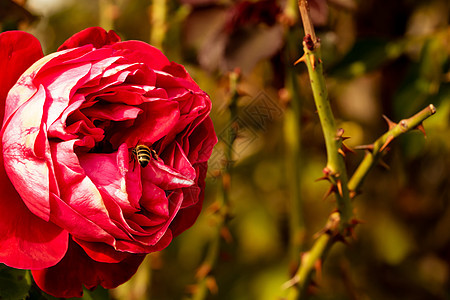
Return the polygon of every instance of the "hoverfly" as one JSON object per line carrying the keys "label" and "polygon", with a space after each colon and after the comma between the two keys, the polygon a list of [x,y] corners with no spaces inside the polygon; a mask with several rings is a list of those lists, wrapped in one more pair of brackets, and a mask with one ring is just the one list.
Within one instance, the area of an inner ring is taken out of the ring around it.
{"label": "hoverfly", "polygon": [[151,158],[158,160],[159,158],[155,150],[145,145],[141,144],[136,146],[136,147],[132,149],[133,160],[138,161],[139,165],[143,168],[145,168],[148,164]]}

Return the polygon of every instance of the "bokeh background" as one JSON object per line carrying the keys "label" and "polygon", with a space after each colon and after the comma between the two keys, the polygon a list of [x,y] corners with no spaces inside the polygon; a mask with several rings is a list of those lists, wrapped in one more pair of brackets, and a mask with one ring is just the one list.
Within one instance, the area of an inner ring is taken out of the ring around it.
{"label": "bokeh background", "polygon": [[[305,65],[292,65],[301,56],[303,32],[295,0],[228,1],[221,0],[0,0],[0,31],[22,29],[38,37],[46,54],[53,52],[67,38],[86,27],[97,26],[115,30],[124,40],[136,39],[148,42],[161,49],[172,60],[184,64],[198,84],[211,96],[213,103],[212,117],[219,140],[210,161],[203,212],[196,224],[180,236],[164,251],[149,255],[133,279],[114,290],[86,291],[84,299],[249,299],[280,299],[284,294],[282,286],[290,277],[301,252],[309,249],[335,206],[332,196],[322,199],[329,187],[326,182],[317,182],[326,163],[326,154],[321,130],[313,102]],[[426,138],[418,131],[407,133],[393,142],[384,160],[388,168],[380,166],[373,169],[353,203],[355,216],[365,222],[356,228],[356,238],[347,245],[337,243],[327,256],[311,299],[450,299],[450,51],[449,2],[445,0],[416,1],[412,0],[310,0],[311,12],[321,44],[329,95],[338,124],[350,138],[346,143],[351,147],[372,142],[387,130],[382,114],[395,121],[408,117],[432,103],[437,107],[437,113],[425,122]],[[4,298],[55,299],[29,287],[30,275],[0,267],[0,291],[15,283],[17,295],[0,294]],[[202,263],[213,252],[213,263],[203,290],[198,286]],[[345,157],[350,176],[364,155],[362,150]],[[229,137],[230,128],[239,132],[231,145]],[[24,277],[28,285],[11,280],[11,276]],[[239,76],[235,87],[229,82],[238,72]],[[296,239],[292,239],[292,224],[296,224]],[[224,191],[223,186],[229,183],[231,189]],[[226,209],[226,218],[220,214]]]}

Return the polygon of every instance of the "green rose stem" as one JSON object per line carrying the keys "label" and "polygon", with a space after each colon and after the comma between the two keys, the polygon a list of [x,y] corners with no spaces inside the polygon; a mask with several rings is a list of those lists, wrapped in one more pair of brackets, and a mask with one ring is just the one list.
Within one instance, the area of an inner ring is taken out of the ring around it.
{"label": "green rose stem", "polygon": [[324,170],[325,176],[332,184],[332,189],[335,193],[337,202],[337,207],[340,214],[340,230],[343,234],[350,221],[352,214],[352,210],[349,192],[347,185],[347,173],[342,152],[343,131],[337,129],[329,101],[327,90],[323,73],[323,64],[321,59],[320,42],[316,39],[313,26],[309,14],[308,1],[302,0],[299,3],[300,10],[305,32],[305,37],[303,43],[304,55],[297,62],[303,61],[307,67],[314,98],[324,136],[327,153],[327,164]]}
{"label": "green rose stem", "polygon": [[323,66],[321,58],[320,43],[316,38],[309,14],[308,2],[300,0],[299,5],[302,20],[304,25],[305,37],[303,42],[304,54],[297,62],[303,61],[307,66],[314,98],[324,136],[327,153],[327,164],[324,169],[325,177],[332,183],[332,189],[330,190],[335,192],[337,201],[338,212],[332,213],[322,235],[320,234],[310,251],[303,254],[300,261],[300,266],[292,279],[284,285],[286,292],[287,299],[297,299],[305,296],[311,278],[312,272],[315,268],[320,268],[320,264],[321,260],[333,243],[335,239],[331,234],[338,236],[339,233],[345,236],[344,232],[349,226],[350,219],[352,214],[350,195],[347,185],[347,173],[342,152],[343,131],[337,129],[329,101],[323,73]]}
{"label": "green rose stem", "polygon": [[[289,106],[285,109],[284,126],[284,137],[286,149],[286,170],[289,187],[289,201],[287,210],[289,213],[289,255],[289,267],[293,272],[299,264],[299,255],[304,238],[305,231],[301,192],[302,158],[300,137],[301,133],[301,110],[298,80],[293,65],[289,63],[286,66],[286,89],[288,93]],[[289,0],[286,4],[282,20],[284,26],[286,45],[284,51],[285,62],[291,62],[297,54],[297,35],[294,27],[299,17],[297,4],[297,0]]]}
{"label": "green rose stem", "polygon": [[348,183],[348,187],[351,192],[352,196],[358,193],[363,181],[368,173],[372,168],[375,165],[379,162],[383,153],[387,150],[387,146],[392,140],[400,135],[413,129],[419,129],[425,134],[422,123],[426,119],[437,112],[435,106],[431,104],[410,118],[401,120],[398,124],[391,121],[386,117],[385,118],[390,129],[372,144],[358,147],[356,148],[367,150],[364,158],[352,176]]}
{"label": "green rose stem", "polygon": [[314,269],[320,271],[322,262],[332,245],[337,241],[342,241],[351,232],[353,227],[359,222],[351,219],[351,211],[350,194],[353,198],[358,191],[364,179],[373,166],[380,161],[381,156],[390,142],[400,135],[414,129],[418,129],[424,132],[422,122],[436,112],[435,106],[430,105],[415,115],[396,124],[385,117],[389,126],[389,130],[372,144],[360,147],[359,148],[368,150],[365,157],[351,178],[348,183],[342,153],[345,148],[342,144],[343,138],[343,130],[336,131],[334,119],[328,100],[323,73],[320,52],[320,44],[315,37],[314,30],[309,15],[307,0],[299,0],[299,6],[305,31],[305,38],[303,43],[305,54],[298,62],[302,61],[307,65],[314,97],[324,133],[328,159],[324,178],[329,180],[332,184],[331,192],[335,192],[337,200],[338,210],[331,214],[323,230],[317,234],[317,238],[311,249],[302,255],[300,265],[292,279],[285,283],[283,287],[287,293],[285,299],[305,299]]}
{"label": "green rose stem", "polygon": [[[287,291],[287,299],[297,299],[300,297],[305,297],[311,278],[312,272],[317,269],[321,269],[321,264],[328,251],[336,241],[343,241],[338,233],[339,213],[332,213],[329,218],[327,223],[324,228],[319,234],[317,239],[311,249],[302,255],[301,263],[297,271],[291,280],[286,283],[284,287]],[[359,147],[358,148],[367,150],[365,157],[358,167],[349,181],[348,186],[352,196],[356,195],[360,188],[364,179],[373,166],[380,162],[381,157],[384,151],[387,151],[387,145],[395,138],[411,130],[418,129],[424,133],[422,122],[435,113],[437,109],[431,104],[411,117],[407,119],[402,120],[397,124],[385,118],[388,122],[389,130],[379,138],[372,144]],[[349,228],[357,224],[357,221],[352,221]]]}
{"label": "green rose stem", "polygon": [[239,71],[235,71],[229,74],[231,97],[229,107],[231,124],[229,128],[224,142],[225,150],[224,152],[225,160],[221,176],[222,180],[222,192],[217,198],[216,202],[211,205],[209,210],[213,212],[214,232],[211,240],[204,260],[198,270],[196,275],[197,279],[197,284],[193,287],[191,300],[202,300],[206,298],[208,294],[208,290],[212,293],[217,293],[217,286],[214,277],[210,274],[216,264],[219,254],[221,241],[223,237],[226,241],[230,241],[231,236],[226,226],[226,222],[228,218],[229,212],[230,187],[233,164],[233,145],[238,135],[237,112],[237,102],[239,98],[239,94],[237,89],[237,85],[239,80]]}

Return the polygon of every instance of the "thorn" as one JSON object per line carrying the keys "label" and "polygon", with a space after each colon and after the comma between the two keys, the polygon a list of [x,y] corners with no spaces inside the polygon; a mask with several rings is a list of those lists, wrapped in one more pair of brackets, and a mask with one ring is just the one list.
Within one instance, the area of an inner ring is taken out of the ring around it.
{"label": "thorn", "polygon": [[360,224],[365,224],[366,222],[366,221],[354,218],[352,220],[351,218],[350,224],[354,226]]}
{"label": "thorn", "polygon": [[379,152],[382,152],[388,145],[393,139],[394,141],[394,137],[392,135],[388,137],[385,142],[380,149]]}
{"label": "thorn", "polygon": [[330,181],[329,176],[330,175],[325,175],[321,177],[316,179],[315,181],[317,182],[320,181],[325,180]]}
{"label": "thorn", "polygon": [[341,146],[344,153],[349,153],[349,152],[354,154],[355,152],[355,151],[344,144],[341,145],[343,146]]}
{"label": "thorn", "polygon": [[343,148],[339,148],[338,151],[343,157],[346,157],[346,152],[345,154],[344,150],[341,149]]}
{"label": "thorn", "polygon": [[327,199],[332,193],[336,191],[336,186],[332,185],[330,187],[323,197],[323,201]]}
{"label": "thorn", "polygon": [[425,129],[423,125],[423,123],[421,123],[414,129],[416,129],[422,132],[425,138],[426,138],[426,134]]}
{"label": "thorn", "polygon": [[311,279],[310,282],[310,287],[314,288],[318,288],[319,286],[315,280]]}
{"label": "thorn", "polygon": [[355,227],[359,224],[365,223],[365,221],[354,218],[352,218],[349,223],[349,225],[346,229],[346,236],[350,236],[352,239],[356,240],[357,238],[355,230]]}
{"label": "thorn", "polygon": [[207,287],[211,294],[216,295],[218,292],[218,286],[216,281],[214,277],[212,276],[208,276],[206,279],[205,283]]}
{"label": "thorn", "polygon": [[196,293],[198,289],[198,285],[196,284],[190,284],[192,285],[187,285],[185,289],[188,294],[192,294]]}
{"label": "thorn", "polygon": [[296,65],[301,62],[307,63],[306,62],[306,54],[305,52],[301,58],[299,58],[295,63],[294,61],[294,65]]}
{"label": "thorn", "polygon": [[351,190],[350,189],[349,194],[350,199],[352,199],[356,197],[356,196],[360,194],[361,193],[353,190]]}
{"label": "thorn", "polygon": [[340,196],[343,197],[342,184],[341,180],[339,179],[337,180],[336,181],[336,185]]}
{"label": "thorn", "polygon": [[318,282],[321,282],[322,280],[322,261],[323,260],[319,259],[315,262],[314,266],[316,273],[316,278]]}
{"label": "thorn", "polygon": [[310,60],[311,65],[313,70],[315,70],[316,66],[316,61],[315,56],[314,54],[310,54],[309,58]]}
{"label": "thorn", "polygon": [[208,263],[203,263],[197,270],[195,277],[198,279],[202,279],[206,277],[209,273],[211,270],[211,265]]}
{"label": "thorn", "polygon": [[367,150],[371,152],[373,151],[374,147],[374,145],[372,144],[368,144],[370,145],[363,145],[355,146],[354,149],[359,150]]}
{"label": "thorn", "polygon": [[287,289],[295,285],[299,282],[299,277],[300,276],[296,275],[282,285],[282,289],[286,290]]}
{"label": "thorn", "polygon": [[325,234],[327,230],[324,228],[323,228],[317,232],[313,235],[313,239],[318,239],[321,235]]}
{"label": "thorn", "polygon": [[230,188],[231,183],[231,179],[230,174],[226,173],[224,175],[223,173],[222,179],[222,183],[224,190],[229,190]]}
{"label": "thorn", "polygon": [[306,294],[309,296],[313,296],[318,294],[320,290],[320,288],[318,284],[313,280],[311,280],[309,286],[307,287]]}
{"label": "thorn", "polygon": [[390,169],[389,165],[386,165],[388,164],[381,159],[379,159],[379,164],[387,170],[391,170]]}
{"label": "thorn", "polygon": [[217,201],[213,202],[207,209],[208,213],[213,214],[219,211],[221,207],[221,204]]}
{"label": "thorn", "polygon": [[381,116],[384,118],[388,125],[389,129],[390,130],[396,126],[397,124],[389,119],[387,116],[383,115]]}
{"label": "thorn", "polygon": [[228,228],[226,227],[222,227],[220,230],[220,234],[225,241],[229,244],[232,243],[233,239],[231,234]]}

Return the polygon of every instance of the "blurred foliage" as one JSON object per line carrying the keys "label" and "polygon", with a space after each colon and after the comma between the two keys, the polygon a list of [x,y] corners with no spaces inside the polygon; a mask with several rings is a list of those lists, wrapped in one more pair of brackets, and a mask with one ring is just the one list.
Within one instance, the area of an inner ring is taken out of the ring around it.
{"label": "blurred foliage", "polygon": [[[185,65],[199,85],[210,94],[214,105],[211,115],[220,140],[210,161],[204,211],[195,225],[180,236],[164,251],[149,255],[131,281],[109,292],[110,299],[185,299],[195,288],[196,274],[214,234],[215,217],[209,209],[222,192],[220,172],[223,167],[226,131],[233,122],[239,125],[239,134],[233,146],[233,164],[230,195],[231,219],[226,223],[232,238],[222,243],[217,263],[212,271],[219,293],[209,295],[206,299],[276,299],[282,292],[280,286],[290,278],[289,216],[297,213],[304,228],[299,249],[307,250],[334,207],[332,201],[321,201],[329,184],[315,181],[321,174],[326,158],[321,129],[316,115],[305,66],[291,66],[301,55],[302,27],[296,16],[296,1],[169,0],[165,1],[133,0],[59,0],[0,0],[0,30],[23,29],[40,38],[46,53],[54,51],[67,37],[86,27],[100,25],[117,31],[124,39],[154,40],[162,32],[162,48],[169,58]],[[450,287],[450,50],[449,3],[445,0],[417,1],[336,0],[312,1],[313,14],[322,46],[330,98],[339,124],[351,138],[347,143],[351,146],[371,143],[387,129],[382,113],[395,121],[409,116],[431,103],[437,107],[437,114],[425,122],[427,138],[416,132],[402,136],[390,145],[391,150],[384,159],[391,169],[375,168],[363,184],[363,193],[354,200],[356,216],[365,222],[356,229],[356,239],[348,246],[339,244],[330,252],[313,299],[450,299]],[[30,286],[30,275],[26,272],[2,268],[0,272],[0,299],[23,298]],[[227,72],[241,68],[242,76],[238,89],[240,94],[237,118],[230,120]],[[296,212],[291,208],[292,186],[300,187],[301,208]],[[349,175],[357,167],[363,153],[347,156]],[[94,293],[86,292],[83,299],[108,299],[107,291],[98,288]],[[33,285],[29,298],[43,297]],[[155,11],[166,11],[167,15],[155,21]],[[290,149],[302,154],[296,161]],[[165,19],[165,26],[151,26]],[[292,174],[293,168],[299,171],[297,180]],[[292,109],[301,116],[296,121]]]}

